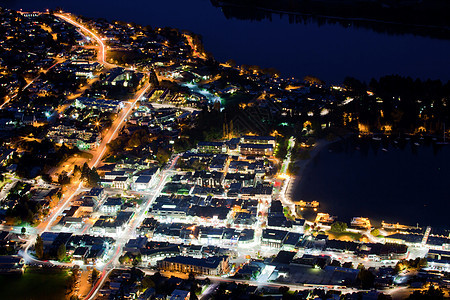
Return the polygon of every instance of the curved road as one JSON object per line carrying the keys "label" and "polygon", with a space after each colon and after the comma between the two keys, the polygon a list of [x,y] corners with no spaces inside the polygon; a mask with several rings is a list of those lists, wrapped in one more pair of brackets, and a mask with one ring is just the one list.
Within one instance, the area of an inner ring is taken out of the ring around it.
{"label": "curved road", "polygon": [[[148,84],[137,92],[135,97],[128,106],[123,109],[108,131],[99,147],[93,151],[93,158],[90,162],[90,167],[95,167],[100,163],[101,159],[105,154],[107,150],[107,144],[117,137],[118,134],[123,127],[127,118],[130,116],[136,104],[152,85]],[[69,187],[62,199],[57,206],[53,208],[47,220],[43,222],[36,227],[38,235],[48,230],[62,212],[70,203],[74,196],[78,194],[82,188],[82,182],[78,182]],[[79,23],[62,14],[55,14],[55,15],[79,28],[83,31],[94,37],[99,44],[98,58],[100,62],[109,66],[116,66],[105,62],[105,46],[100,37]],[[30,235],[28,241],[24,246],[24,251],[21,251],[22,256],[29,261],[37,263],[45,263],[31,257],[28,253],[29,248],[31,247],[36,238],[37,234],[33,235]]]}

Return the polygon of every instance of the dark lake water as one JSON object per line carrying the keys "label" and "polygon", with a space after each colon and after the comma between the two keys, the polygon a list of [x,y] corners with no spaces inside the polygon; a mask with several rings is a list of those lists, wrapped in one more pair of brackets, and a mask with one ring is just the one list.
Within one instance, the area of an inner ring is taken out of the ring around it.
{"label": "dark lake water", "polygon": [[271,20],[252,21],[226,17],[220,8],[213,6],[209,0],[166,0],[162,1],[142,0],[128,1],[106,0],[59,0],[2,0],[0,6],[14,9],[37,10],[53,9],[59,7],[71,12],[88,16],[131,21],[141,24],[161,27],[168,26],[192,31],[202,35],[206,50],[212,53],[218,60],[223,61],[233,58],[238,64],[259,65],[263,67],[273,67],[281,71],[283,76],[295,76],[301,78],[306,75],[314,75],[328,82],[341,83],[346,76],[352,76],[365,81],[385,75],[398,74],[415,78],[426,78],[450,80],[450,41],[416,36],[410,34],[400,35],[390,35],[383,33],[377,33],[369,29],[342,26],[338,24],[318,24],[312,21],[305,24],[290,23],[288,16],[273,15]]}
{"label": "dark lake water", "polygon": [[368,217],[375,221],[398,222],[402,224],[425,226],[433,226],[450,228],[450,220],[449,216],[450,206],[450,145],[442,146],[433,146],[431,142],[420,141],[421,145],[417,146],[411,141],[398,144],[391,143],[385,144],[375,141],[368,141],[362,142],[357,140],[336,143],[322,149],[306,168],[300,184],[295,191],[296,199],[315,200],[320,201],[321,206],[320,210],[337,216],[340,220],[349,221],[352,217],[359,216]]}

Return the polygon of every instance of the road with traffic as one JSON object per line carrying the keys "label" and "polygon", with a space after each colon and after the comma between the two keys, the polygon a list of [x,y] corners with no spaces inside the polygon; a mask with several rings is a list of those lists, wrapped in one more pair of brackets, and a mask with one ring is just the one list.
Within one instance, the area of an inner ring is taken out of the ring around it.
{"label": "road with traffic", "polygon": [[[40,78],[41,75],[46,73],[57,65],[63,62],[65,60],[61,59],[57,59],[57,61],[51,66],[40,73],[38,73],[40,74],[29,81],[27,83],[21,90],[22,91],[24,91]],[[20,92],[20,91],[10,97],[7,97],[5,102],[0,105],[0,109],[2,109],[6,106],[13,100],[17,97]]]}
{"label": "road with traffic", "polygon": [[[100,146],[93,150],[92,153],[93,157],[90,162],[90,167],[97,167],[100,162],[102,157],[106,154],[107,148],[107,144],[117,137],[118,134],[125,124],[125,122],[132,112],[136,104],[151,86],[148,84],[141,88],[136,94],[130,105],[121,110],[118,116],[104,137]],[[55,221],[70,204],[71,200],[82,190],[83,184],[82,182],[74,182],[66,188],[66,190],[61,200],[50,212],[49,217],[44,221],[39,224],[36,228],[36,234],[29,235],[28,242],[25,244],[23,253],[25,259],[29,259],[28,251],[34,242],[37,235],[49,230]],[[98,55],[99,62],[112,66],[105,61],[105,46],[100,37],[87,28],[83,25],[65,15],[60,14],[56,14],[56,16],[80,28],[83,32],[86,32],[93,37],[100,44]]]}
{"label": "road with traffic", "polygon": [[[50,212],[49,216],[37,226],[35,232],[28,235],[28,238],[23,248],[19,253],[28,263],[36,264],[55,265],[72,265],[48,261],[45,262],[38,260],[29,254],[29,250],[33,245],[38,234],[48,231],[64,210],[68,208],[73,198],[83,190],[83,183],[77,181],[68,186],[65,191],[61,200]],[[101,144],[95,149],[90,152],[93,156],[89,163],[90,168],[96,167],[101,163],[101,159],[107,152],[107,144],[117,137],[129,117],[133,111],[137,103],[152,85],[147,84],[136,92],[135,96],[127,106],[121,110],[119,114],[103,138]],[[67,15],[59,14],[54,15],[73,25],[78,27],[84,33],[89,35],[95,39],[99,46],[98,54],[97,58],[100,63],[109,68],[118,66],[106,62],[106,48],[102,38],[72,18]],[[117,260],[121,253],[121,249],[127,240],[123,235],[115,248],[113,257],[104,265],[101,277],[86,298],[88,299],[97,293],[101,284],[108,275],[111,268]],[[127,231],[127,235],[134,230],[140,223],[136,221]],[[158,192],[162,187],[164,182],[168,176],[163,176],[158,187]],[[26,88],[40,77],[36,77],[24,88]],[[141,210],[139,220],[146,210]]]}
{"label": "road with traffic", "polygon": [[98,46],[97,57],[97,61],[104,65],[104,67],[116,67],[116,65],[111,64],[106,61],[106,45],[103,43],[102,38],[84,25],[76,21],[72,15],[70,14],[54,13],[55,16],[60,18],[78,28],[83,32],[86,33],[82,35],[86,38],[86,34],[89,36],[93,37],[97,43],[99,47]]}
{"label": "road with traffic", "polygon": [[90,292],[85,299],[94,299],[111,270],[118,266],[119,262],[118,260],[122,252],[123,247],[130,239],[135,237],[136,228],[140,225],[146,216],[146,214],[154,201],[158,196],[169,178],[173,175],[173,170],[176,165],[179,155],[178,155],[173,158],[168,167],[167,167],[161,172],[159,180],[150,189],[153,193],[149,196],[145,204],[142,204],[138,209],[134,217],[122,232],[116,239],[115,247],[113,252],[114,254],[104,265],[101,276]]}

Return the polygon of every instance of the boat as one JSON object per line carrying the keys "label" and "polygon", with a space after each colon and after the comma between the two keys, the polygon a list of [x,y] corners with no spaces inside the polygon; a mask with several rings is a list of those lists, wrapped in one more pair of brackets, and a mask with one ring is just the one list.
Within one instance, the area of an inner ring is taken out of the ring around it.
{"label": "boat", "polygon": [[301,200],[296,203],[296,205],[297,205],[301,207],[308,208],[318,208],[320,204],[318,201],[314,201],[308,202]]}
{"label": "boat", "polygon": [[335,221],[336,217],[335,216],[331,216],[327,213],[317,213],[316,220],[315,218],[315,223],[327,224],[331,224]]}
{"label": "boat", "polygon": [[371,228],[371,223],[369,219],[364,217],[353,217],[351,221],[351,226],[353,227],[360,228],[364,228],[368,229]]}
{"label": "boat", "polygon": [[389,151],[385,148],[380,149],[385,152],[387,152]]}
{"label": "boat", "polygon": [[418,226],[412,226],[399,224],[398,222],[396,223],[388,223],[384,221],[382,221],[382,228],[387,229],[394,229],[398,230],[398,229],[402,230],[413,229],[418,229]]}

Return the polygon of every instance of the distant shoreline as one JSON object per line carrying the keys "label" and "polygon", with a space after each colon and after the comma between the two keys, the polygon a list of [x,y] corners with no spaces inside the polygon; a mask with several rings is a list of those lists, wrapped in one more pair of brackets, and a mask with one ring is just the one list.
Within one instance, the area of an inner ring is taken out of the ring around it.
{"label": "distant shoreline", "polygon": [[399,7],[395,6],[388,7],[379,2],[366,2],[365,7],[361,2],[353,1],[348,1],[344,3],[337,3],[333,1],[283,1],[276,3],[267,1],[257,2],[250,0],[238,2],[234,0],[211,0],[212,4],[223,9],[225,15],[236,18],[263,18],[267,18],[267,14],[285,14],[300,17],[301,21],[305,18],[312,18],[322,22],[325,20],[332,22],[342,23],[343,26],[348,26],[348,23],[377,31],[390,32],[394,34],[411,34],[442,39],[450,40],[450,25],[444,15],[442,15],[442,11],[446,11],[447,4],[443,2],[440,5],[441,9],[427,6],[423,4],[408,5]]}

